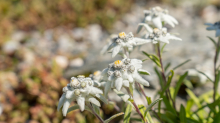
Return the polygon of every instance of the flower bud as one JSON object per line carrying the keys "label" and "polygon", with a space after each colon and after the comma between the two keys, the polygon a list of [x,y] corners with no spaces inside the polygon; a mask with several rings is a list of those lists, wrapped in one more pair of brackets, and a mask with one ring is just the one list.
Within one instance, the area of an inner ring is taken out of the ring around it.
{"label": "flower bud", "polygon": [[119,77],[121,77],[121,75],[120,71],[115,71],[114,74],[114,76]]}
{"label": "flower bud", "polygon": [[76,88],[80,85],[79,81],[75,78],[71,80],[70,85],[71,87]]}
{"label": "flower bud", "polygon": [[135,67],[132,65],[131,66],[130,65],[128,69],[132,74],[135,70]]}
{"label": "flower bud", "polygon": [[87,83],[83,81],[82,83],[81,81],[81,86],[82,88],[86,87],[86,85]]}
{"label": "flower bud", "polygon": [[63,93],[65,93],[69,90],[67,89],[69,88],[65,87],[62,89]]}
{"label": "flower bud", "polygon": [[126,65],[130,64],[131,60],[132,59],[125,59],[124,62]]}
{"label": "flower bud", "polygon": [[77,96],[81,95],[80,94],[80,90],[79,89],[75,89],[74,94]]}

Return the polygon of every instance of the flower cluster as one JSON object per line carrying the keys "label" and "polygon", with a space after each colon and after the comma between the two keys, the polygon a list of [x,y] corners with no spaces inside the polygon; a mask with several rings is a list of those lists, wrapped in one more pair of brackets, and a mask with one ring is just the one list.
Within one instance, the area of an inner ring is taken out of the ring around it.
{"label": "flower cluster", "polygon": [[150,73],[145,70],[141,69],[142,67],[142,61],[137,59],[131,59],[125,58],[127,59],[122,59],[122,61],[118,60],[113,63],[109,64],[108,68],[107,68],[102,71],[102,75],[104,82],[105,80],[104,90],[104,94],[107,95],[111,88],[115,88],[119,91],[120,91],[122,87],[129,87],[130,85],[131,84],[134,88],[134,85],[135,81],[145,86],[149,86],[149,85],[148,81],[147,81],[140,76],[139,71],[140,73],[144,72],[149,74]]}
{"label": "flower cluster", "polygon": [[158,41],[166,43],[169,43],[170,40],[175,40],[179,41],[183,40],[175,36],[170,34],[170,33],[167,32],[167,28],[157,29],[159,28],[154,28],[153,30],[149,30],[149,34],[148,32],[145,36],[146,40],[149,40],[148,43],[149,41],[155,44],[156,43],[158,43]]}
{"label": "flower cluster", "polygon": [[168,24],[173,27],[178,24],[178,22],[174,17],[170,16],[168,10],[166,9],[161,9],[163,8],[156,6],[158,7],[154,7],[149,10],[144,10],[145,16],[144,22],[152,22],[154,25],[156,27],[160,29],[161,29],[163,25],[162,26],[162,22],[164,22]]}
{"label": "flower cluster", "polygon": [[206,25],[210,26],[205,29],[209,30],[215,30],[216,32],[216,37],[219,37],[220,35],[220,22],[217,22],[213,24],[209,23],[206,23]]}
{"label": "flower cluster", "polygon": [[63,88],[63,94],[60,99],[59,102],[57,110],[58,110],[63,106],[62,110],[63,116],[66,116],[68,109],[72,101],[77,101],[77,105],[78,104],[81,111],[84,111],[85,107],[85,102],[90,102],[100,107],[100,102],[95,98],[100,98],[100,94],[104,93],[103,92],[103,91],[95,87],[94,86],[94,81],[90,78],[86,78],[84,77],[86,76],[80,75],[76,77],[72,77],[69,84],[67,84],[67,86]]}
{"label": "flower cluster", "polygon": [[[151,42],[155,44],[156,43],[158,43],[158,41],[165,43],[169,43],[170,40],[175,40],[179,41],[183,40],[167,32],[167,28],[163,27],[163,25],[162,23],[164,22],[168,24],[173,27],[176,25],[174,24],[178,24],[178,21],[174,18],[168,14],[168,10],[160,8],[161,7],[155,7],[149,10],[146,10],[144,11],[145,15],[144,23],[139,23],[138,26],[137,33],[139,33],[143,27],[147,30],[147,32],[144,36],[146,42],[145,43]],[[150,22],[151,22],[155,25],[154,26],[150,26],[149,23]],[[144,44],[143,42],[142,44]],[[157,28],[154,28],[155,27]]]}
{"label": "flower cluster", "polygon": [[115,57],[123,48],[130,51],[131,50],[133,49],[133,46],[141,45],[148,42],[147,41],[147,40],[139,38],[134,37],[132,33],[131,32],[127,34],[123,32],[122,32],[120,33],[119,33],[118,37],[114,38],[112,43],[111,43],[107,49],[107,51],[113,50],[112,51],[112,57]]}

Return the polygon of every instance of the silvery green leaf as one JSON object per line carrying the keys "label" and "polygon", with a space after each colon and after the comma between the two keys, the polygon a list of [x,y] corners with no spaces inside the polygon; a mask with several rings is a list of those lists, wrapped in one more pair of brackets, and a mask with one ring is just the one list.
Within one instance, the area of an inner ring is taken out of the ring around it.
{"label": "silvery green leaf", "polygon": [[117,78],[115,81],[115,88],[119,91],[120,91],[123,84],[122,81],[124,80],[120,77],[121,78]]}
{"label": "silvery green leaf", "polygon": [[110,45],[109,46],[107,49],[107,51],[111,50],[113,48],[118,44],[114,42]]}
{"label": "silvery green leaf", "polygon": [[106,98],[107,96],[107,95],[111,88],[111,82],[109,82],[111,81],[107,82],[104,89],[104,94]]}
{"label": "silvery green leaf", "polygon": [[150,43],[152,41],[149,39],[144,39],[138,38],[134,38],[134,40],[136,44],[137,45],[141,45],[146,43]]}
{"label": "silvery green leaf", "polygon": [[94,95],[99,94],[103,94],[103,91],[95,87],[91,87],[93,86],[89,87],[90,89],[90,94]]}
{"label": "silvery green leaf", "polygon": [[114,91],[124,102],[127,102],[129,98],[132,98],[127,94],[122,93],[124,92],[119,91],[118,92],[115,88]]}
{"label": "silvery green leaf", "polygon": [[154,101],[149,105],[145,111],[145,116],[149,110],[152,109],[152,108],[155,104],[163,99],[164,98],[160,98]]}
{"label": "silvery green leaf", "polygon": [[66,98],[68,99],[73,98],[74,94],[74,91],[67,91],[66,94]]}
{"label": "silvery green leaf", "polygon": [[[75,105],[71,107],[70,107],[67,112],[68,113],[77,109],[79,109],[79,105]],[[92,113],[92,111],[88,108],[90,107],[85,106],[85,110],[86,110]]]}
{"label": "silvery green leaf", "polygon": [[108,104],[108,102],[106,98],[102,95],[100,94],[96,94],[97,99],[98,98],[106,104]]}
{"label": "silvery green leaf", "polygon": [[96,104],[95,105],[100,107],[101,105],[99,101],[93,97],[89,96],[90,97],[86,98],[86,101],[91,102],[92,104]]}
{"label": "silvery green leaf", "polygon": [[158,28],[161,29],[162,27],[162,22],[160,17],[158,16],[159,17],[154,17],[152,20],[153,24]]}
{"label": "silvery green leaf", "polygon": [[143,26],[144,27],[145,27],[148,32],[152,33],[153,31],[153,30],[148,24],[144,23],[140,23],[139,22],[138,27],[137,33],[139,33]]}
{"label": "silvery green leaf", "polygon": [[104,121],[104,123],[108,123],[113,119],[124,114],[123,112],[116,114],[111,117],[108,119]]}
{"label": "silvery green leaf", "polygon": [[118,45],[114,47],[112,53],[112,58],[116,56],[119,52],[121,48],[121,47],[122,46]]}
{"label": "silvery green leaf", "polygon": [[143,69],[138,69],[138,71],[140,74],[147,75],[151,75],[149,72]]}
{"label": "silvery green leaf", "polygon": [[216,32],[216,37],[219,37],[220,35],[220,29],[217,29]]}
{"label": "silvery green leaf", "polygon": [[65,95],[66,97],[66,94],[63,94],[59,100],[58,107],[57,106],[57,111],[61,110],[60,109],[63,105],[66,99]]}
{"label": "silvery green leaf", "polygon": [[133,77],[135,81],[145,86],[149,86],[149,82],[144,79],[136,72],[134,72]]}
{"label": "silvery green leaf", "polygon": [[123,80],[123,86],[128,87],[129,87],[129,81],[127,80]]}
{"label": "silvery green leaf", "polygon": [[81,111],[84,111],[85,107],[85,98],[83,97],[79,97],[76,99],[78,106],[79,104],[79,107]]}
{"label": "silvery green leaf", "polygon": [[71,103],[72,99],[66,99],[66,100],[63,105],[63,109],[62,110],[63,116],[66,116],[68,109]]}

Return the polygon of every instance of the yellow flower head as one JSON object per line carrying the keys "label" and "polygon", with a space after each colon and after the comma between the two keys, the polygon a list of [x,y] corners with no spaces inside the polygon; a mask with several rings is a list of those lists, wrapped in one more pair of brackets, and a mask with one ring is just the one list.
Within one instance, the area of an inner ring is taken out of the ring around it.
{"label": "yellow flower head", "polygon": [[157,6],[155,8],[157,11],[162,12],[163,10],[161,7]]}
{"label": "yellow flower head", "polygon": [[122,64],[123,66],[123,62],[119,60],[118,60],[114,62],[114,67],[117,68],[121,66]]}
{"label": "yellow flower head", "polygon": [[96,76],[100,74],[100,71],[95,71],[93,74]]}
{"label": "yellow flower head", "polygon": [[125,38],[126,36],[125,32],[121,32],[120,34],[119,32],[119,38]]}
{"label": "yellow flower head", "polygon": [[155,34],[159,32],[160,30],[158,28],[154,28],[153,31]]}
{"label": "yellow flower head", "polygon": [[78,75],[77,78],[85,78],[85,76],[83,75]]}
{"label": "yellow flower head", "polygon": [[118,60],[114,62],[115,65],[119,65],[122,64],[122,61]]}

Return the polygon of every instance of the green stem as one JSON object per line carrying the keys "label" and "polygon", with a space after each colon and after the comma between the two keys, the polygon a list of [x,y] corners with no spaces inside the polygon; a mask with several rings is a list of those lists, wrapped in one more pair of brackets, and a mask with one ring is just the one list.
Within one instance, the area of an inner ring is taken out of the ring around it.
{"label": "green stem", "polygon": [[214,103],[216,99],[216,95],[218,83],[216,78],[217,78],[218,73],[218,69],[216,67],[217,62],[219,53],[220,39],[220,38],[219,36],[218,42],[216,48],[214,60],[214,73],[215,77],[214,75],[214,80],[213,91],[214,89],[213,97],[213,101]]}
{"label": "green stem", "polygon": [[98,118],[101,123],[104,123],[104,120],[96,113],[91,105],[92,104],[88,104],[88,106],[92,111],[94,115]]}
{"label": "green stem", "polygon": [[[165,85],[165,87],[167,83],[165,74],[163,65],[162,60],[162,58],[160,48],[160,44],[158,41],[157,46],[157,54],[159,58],[161,66],[161,74],[163,78]],[[174,109],[176,109],[175,102],[172,98],[170,93],[169,89],[165,91],[166,96],[169,100],[169,97],[174,107]]]}

